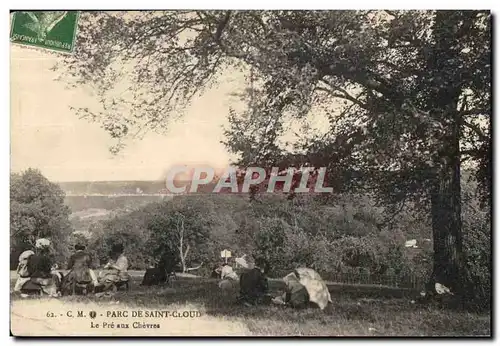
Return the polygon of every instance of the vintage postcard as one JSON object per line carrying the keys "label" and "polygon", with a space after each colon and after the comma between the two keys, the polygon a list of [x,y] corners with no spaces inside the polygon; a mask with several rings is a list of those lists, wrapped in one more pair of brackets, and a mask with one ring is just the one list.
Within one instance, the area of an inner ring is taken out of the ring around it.
{"label": "vintage postcard", "polygon": [[10,185],[10,332],[15,337],[64,336],[374,336],[466,336],[491,337],[492,263],[491,232],[492,151],[491,128],[492,19],[489,10],[353,10],[249,11],[227,10],[144,11],[59,11],[11,11],[10,41],[11,162]]}

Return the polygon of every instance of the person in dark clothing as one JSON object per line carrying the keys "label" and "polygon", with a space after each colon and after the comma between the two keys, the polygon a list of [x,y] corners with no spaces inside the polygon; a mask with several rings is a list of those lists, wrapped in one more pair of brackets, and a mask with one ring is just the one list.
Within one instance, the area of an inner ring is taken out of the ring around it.
{"label": "person in dark clothing", "polygon": [[78,244],[74,246],[76,251],[69,259],[67,268],[69,271],[62,283],[62,291],[63,295],[67,295],[74,294],[81,290],[84,294],[92,290],[98,285],[97,277],[92,269],[92,258],[85,250],[85,245]]}
{"label": "person in dark clothing", "polygon": [[67,267],[68,270],[72,270],[76,263],[77,264],[81,264],[79,263],[85,264],[90,267],[92,263],[90,255],[85,251],[86,247],[85,246],[80,244],[76,244],[75,247],[76,252],[70,256]]}
{"label": "person in dark clothing", "polygon": [[31,278],[50,278],[53,264],[51,259],[49,255],[40,251],[29,257],[27,266]]}
{"label": "person in dark clothing", "polygon": [[33,291],[37,291],[37,286],[40,291],[54,297],[58,295],[62,276],[51,269],[54,267],[54,262],[50,252],[50,241],[42,238],[43,242],[38,242],[37,240],[36,252],[28,258],[27,266],[27,270],[30,280],[22,287],[21,292],[26,293],[33,293]]}
{"label": "person in dark clothing", "polygon": [[265,274],[267,267],[265,261],[261,260],[257,260],[254,268],[241,274],[240,279],[240,301],[247,305],[253,305],[264,302],[266,296],[268,292],[268,282],[267,278]]}
{"label": "person in dark clothing", "polygon": [[285,304],[297,309],[301,309],[310,306],[310,298],[308,293],[306,287],[301,284],[299,280],[299,275],[294,271],[288,275],[283,278],[286,288],[285,293],[280,297],[276,297],[272,302],[280,304]]}
{"label": "person in dark clothing", "polygon": [[215,266],[217,267],[214,267],[211,273],[210,277],[215,279],[219,279],[221,274],[221,270],[220,266]]}

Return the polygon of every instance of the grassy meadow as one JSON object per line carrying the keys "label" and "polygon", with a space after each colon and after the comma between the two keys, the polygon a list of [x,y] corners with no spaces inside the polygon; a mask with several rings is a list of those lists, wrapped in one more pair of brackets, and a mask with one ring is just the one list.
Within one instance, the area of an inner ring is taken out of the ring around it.
{"label": "grassy meadow", "polygon": [[[177,310],[187,309],[200,311],[203,317],[199,323],[195,320],[180,320],[177,329],[171,329],[169,335],[186,335],[307,336],[489,336],[491,332],[490,316],[444,309],[434,306],[421,305],[411,302],[418,293],[414,291],[371,286],[363,286],[329,285],[333,302],[323,311],[315,309],[294,310],[290,308],[275,305],[248,307],[235,304],[236,292],[221,292],[217,285],[217,280],[198,277],[179,277],[168,285],[153,287],[141,287],[142,272],[134,272],[130,292],[120,291],[113,297],[80,296],[58,298],[58,302],[70,307],[92,304],[105,307],[112,303],[112,309]],[[24,298],[11,294],[12,313],[34,300],[55,301],[48,298]],[[270,280],[271,293],[278,295],[282,292],[283,284],[280,280]],[[237,325],[239,329],[228,332],[224,329],[232,325]],[[150,329],[147,335],[161,335]],[[12,275],[12,286],[16,278]]]}

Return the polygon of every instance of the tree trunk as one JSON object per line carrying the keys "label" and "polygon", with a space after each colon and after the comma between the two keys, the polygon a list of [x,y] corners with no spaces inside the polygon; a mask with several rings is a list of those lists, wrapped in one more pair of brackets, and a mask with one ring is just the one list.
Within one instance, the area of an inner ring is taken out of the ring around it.
{"label": "tree trunk", "polygon": [[185,219],[181,218],[180,222],[180,226],[178,222],[178,224],[177,228],[179,233],[179,252],[182,268],[182,272],[185,273],[186,271],[186,261],[187,253],[189,250],[189,244],[185,252],[184,251],[184,220]]}
{"label": "tree trunk", "polygon": [[461,196],[460,167],[461,161],[459,144],[461,135],[460,128],[461,121],[457,107],[462,90],[461,81],[454,72],[458,69],[456,57],[459,53],[456,43],[459,39],[458,34],[463,21],[462,14],[457,12],[437,11],[433,27],[433,35],[436,42],[432,53],[428,56],[427,66],[435,92],[429,95],[427,106],[432,119],[440,124],[442,131],[436,138],[437,154],[434,161],[435,175],[430,187],[432,227],[434,246],[433,272],[427,286],[428,293],[436,293],[435,283],[439,283],[449,288],[455,296],[460,297],[467,290],[462,242]]}
{"label": "tree trunk", "polygon": [[432,225],[434,248],[433,269],[433,273],[428,284],[428,291],[435,292],[435,283],[440,283],[449,288],[452,293],[461,295],[464,282],[463,273],[462,228],[460,194],[460,165],[456,163],[443,168],[441,173],[438,177],[437,185],[431,195],[431,203]]}
{"label": "tree trunk", "polygon": [[183,273],[189,272],[188,271],[187,265],[186,263],[186,259],[189,252],[190,248],[189,244],[187,244],[185,251],[182,251],[181,249],[181,261],[183,269]]}
{"label": "tree trunk", "polygon": [[182,245],[179,247],[180,253],[180,257],[182,268],[182,272],[184,273],[186,272],[186,268],[185,257],[183,254],[183,250]]}
{"label": "tree trunk", "polygon": [[433,262],[433,272],[427,286],[427,291],[435,293],[435,283],[439,283],[449,288],[454,295],[462,296],[466,289],[466,278],[464,274],[464,258],[462,240],[461,195],[461,185],[460,134],[460,124],[454,101],[449,103],[443,113],[449,125],[446,130],[443,146],[440,151],[441,161],[436,173],[431,189],[431,211],[434,253]]}

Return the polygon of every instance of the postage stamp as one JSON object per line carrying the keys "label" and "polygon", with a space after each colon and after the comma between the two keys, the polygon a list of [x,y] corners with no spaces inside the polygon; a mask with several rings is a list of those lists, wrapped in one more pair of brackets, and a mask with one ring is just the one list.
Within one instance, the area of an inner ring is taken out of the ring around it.
{"label": "postage stamp", "polygon": [[12,21],[10,38],[11,42],[39,47],[58,51],[69,52],[73,50],[75,41],[78,22],[78,11],[19,11],[14,13]]}

